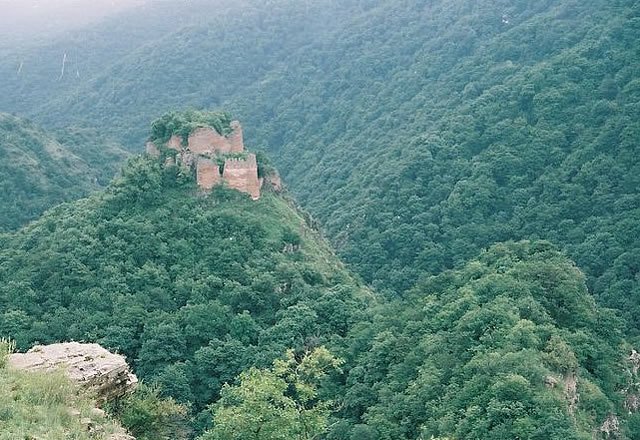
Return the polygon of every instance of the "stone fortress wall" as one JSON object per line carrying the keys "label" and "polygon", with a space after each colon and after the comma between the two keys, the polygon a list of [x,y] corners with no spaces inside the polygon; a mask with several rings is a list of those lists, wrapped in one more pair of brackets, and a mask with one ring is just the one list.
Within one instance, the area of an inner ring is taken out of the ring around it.
{"label": "stone fortress wall", "polygon": [[[211,127],[203,127],[195,129],[189,136],[186,148],[182,144],[182,140],[178,135],[173,135],[166,144],[167,148],[176,152],[175,156],[170,158],[170,164],[177,164],[185,168],[195,169],[197,185],[206,192],[215,186],[223,183],[232,188],[248,194],[255,200],[260,199],[260,190],[263,182],[258,177],[258,168],[255,154],[251,153],[247,154],[245,158],[226,158],[224,164],[224,170],[221,174],[217,158],[222,155],[244,153],[242,127],[238,121],[233,121],[231,125],[232,131],[228,136],[223,136]],[[146,153],[155,157],[161,157],[160,149],[152,142],[146,142]]]}
{"label": "stone fortress wall", "polygon": [[249,154],[246,159],[226,159],[222,178],[230,187],[249,194],[254,200],[260,198],[260,190],[262,183],[258,177],[258,171],[257,162],[255,154]]}

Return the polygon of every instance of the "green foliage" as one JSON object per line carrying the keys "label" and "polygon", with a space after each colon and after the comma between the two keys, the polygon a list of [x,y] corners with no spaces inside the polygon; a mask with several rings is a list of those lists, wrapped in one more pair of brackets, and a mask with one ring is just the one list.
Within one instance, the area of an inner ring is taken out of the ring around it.
{"label": "green foliage", "polygon": [[366,289],[350,276],[316,231],[310,229],[301,215],[284,199],[270,193],[255,201],[235,190],[216,188],[210,195],[199,194],[192,179],[180,175],[176,167],[163,168],[156,160],[140,157],[132,159],[106,192],[55,208],[19,232],[4,237],[0,255],[0,335],[15,338],[19,349],[28,349],[34,344],[65,340],[92,340],[124,353],[145,382],[162,384],[162,394],[188,404],[195,415],[217,399],[223,384],[250,367],[266,368],[289,347],[299,350],[324,344],[330,347],[341,345],[352,325],[360,319],[367,302]]}
{"label": "green foliage", "polygon": [[101,145],[101,138],[79,130],[62,132],[56,137],[46,133],[32,123],[0,112],[0,232],[16,229],[41,215],[43,211],[61,202],[79,198],[107,183],[114,175],[117,167],[124,157],[124,152],[112,143]]}
{"label": "green foliage", "polygon": [[[638,154],[640,85],[635,69],[638,26],[636,1],[626,0],[507,2],[387,0],[245,1],[240,15],[237,7],[205,8],[196,0],[197,21],[174,12],[141,17],[152,31],[147,35],[131,24],[97,31],[86,48],[74,39],[19,53],[31,59],[58,60],[59,47],[72,47],[88,60],[88,78],[51,84],[46,62],[17,79],[14,58],[1,69],[0,103],[53,125],[96,124],[136,150],[143,143],[146,121],[174,108],[226,106],[243,121],[247,136],[270,153],[301,205],[310,210],[351,267],[392,301],[370,309],[369,322],[361,322],[359,288],[300,216],[270,194],[255,205],[233,191],[219,189],[209,198],[193,199],[191,178],[143,160],[134,161],[107,195],[59,208],[22,232],[0,238],[0,335],[14,335],[19,345],[68,337],[96,339],[127,352],[142,375],[161,383],[180,401],[193,401],[197,411],[219,398],[222,385],[244,370],[261,372],[290,345],[299,350],[325,342],[345,359],[346,383],[335,382],[327,393],[344,397],[327,439],[497,438],[562,439],[590,438],[609,412],[622,414],[619,391],[627,386],[620,360],[628,350],[620,338],[626,328],[614,311],[598,307],[586,289],[593,291],[598,303],[623,313],[634,335],[640,327]],[[169,118],[157,128],[162,139],[177,129],[184,140],[189,121]],[[576,376],[580,398],[573,414],[562,389]],[[621,437],[638,438],[640,422],[635,414],[624,420]],[[554,241],[585,273],[546,242],[493,244],[521,239]]]}
{"label": "green foliage", "polygon": [[201,440],[231,440],[238,439],[273,440],[308,440],[317,438],[326,430],[331,403],[318,400],[318,384],[331,370],[339,368],[343,361],[336,358],[323,346],[305,354],[299,362],[291,349],[287,353],[285,359],[275,361],[271,369],[259,369],[253,368],[240,374],[237,386],[224,385],[220,399],[213,408],[213,428],[202,436]]}
{"label": "green foliage", "polygon": [[120,400],[109,409],[128,431],[139,440],[177,440],[189,438],[189,432],[186,408],[176,403],[171,399],[161,398],[158,390],[141,383],[134,393]]}
{"label": "green foliage", "polygon": [[326,230],[341,256],[367,281],[390,296],[406,293],[421,276],[460,266],[496,241],[544,238],[558,244],[587,274],[589,285],[601,304],[621,310],[637,330],[639,284],[636,278],[638,197],[638,83],[634,71],[637,24],[633,0],[498,2],[482,4],[472,0],[434,1],[359,0],[303,2],[287,0],[268,2],[247,0],[240,15],[235,7],[206,8],[200,1],[178,12],[152,9],[143,14],[148,34],[137,27],[112,22],[90,34],[90,46],[67,40],[18,54],[27,58],[59,63],[58,47],[72,47],[90,67],[88,77],[53,85],[42,66],[16,80],[14,69],[18,55],[8,56],[0,100],[7,100],[4,107],[26,112],[52,125],[97,124],[138,151],[146,134],[146,122],[167,111],[183,108],[227,107],[244,122],[247,137],[272,154],[290,189]]}
{"label": "green foliage", "polygon": [[[337,427],[351,426],[342,434],[328,438],[427,439],[440,437],[490,439],[589,439],[595,427],[599,427],[611,413],[623,414],[619,392],[627,387],[625,366],[621,363],[629,349],[619,337],[620,323],[600,319],[609,313],[597,307],[587,291],[584,277],[569,260],[544,241],[497,244],[461,269],[425,279],[412,290],[405,301],[398,301],[377,310],[371,323],[354,328],[347,363],[350,367],[338,417]],[[573,408],[568,390],[575,380],[579,397]],[[576,320],[567,320],[560,307],[570,307]]]}
{"label": "green foliage", "polygon": [[15,347],[15,343],[12,341],[2,338],[4,339],[0,339],[0,368],[2,369],[6,368],[9,355],[14,351]]}

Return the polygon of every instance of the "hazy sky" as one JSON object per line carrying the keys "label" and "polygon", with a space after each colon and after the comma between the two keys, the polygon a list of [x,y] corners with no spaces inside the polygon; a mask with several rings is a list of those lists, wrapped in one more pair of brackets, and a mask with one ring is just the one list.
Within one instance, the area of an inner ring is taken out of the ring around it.
{"label": "hazy sky", "polygon": [[81,26],[129,7],[143,4],[150,0],[0,0],[0,35],[13,35],[22,38],[29,36],[47,35],[53,32],[58,32]]}

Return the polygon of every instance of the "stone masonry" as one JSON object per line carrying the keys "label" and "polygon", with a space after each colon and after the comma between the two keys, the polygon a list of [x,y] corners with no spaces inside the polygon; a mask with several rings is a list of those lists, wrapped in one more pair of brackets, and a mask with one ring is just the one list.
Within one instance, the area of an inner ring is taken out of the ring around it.
{"label": "stone masonry", "polygon": [[179,152],[180,151],[182,150],[182,141],[180,137],[176,135],[172,135],[167,144],[169,148]]}
{"label": "stone masonry", "polygon": [[257,200],[260,196],[260,189],[261,183],[258,177],[257,163],[255,154],[249,154],[247,159],[226,159],[222,178],[230,187],[251,195],[252,199]]}
{"label": "stone masonry", "polygon": [[232,124],[233,132],[227,137],[220,135],[216,130],[209,127],[204,127],[196,129],[188,138],[188,149],[195,154],[213,154],[218,153],[222,154],[235,153],[241,153],[244,149],[242,135],[242,129],[239,122],[235,121]]}
{"label": "stone masonry", "polygon": [[197,183],[199,187],[205,190],[209,190],[221,182],[221,178],[218,164],[215,160],[202,157],[203,158],[198,158],[196,165],[196,171]]}
{"label": "stone masonry", "polygon": [[[211,190],[214,186],[224,183],[232,188],[248,194],[255,200],[259,200],[262,180],[258,178],[258,168],[255,154],[247,154],[245,158],[226,158],[222,176],[217,162],[221,155],[244,153],[243,136],[242,127],[238,121],[233,121],[231,125],[232,131],[228,136],[223,136],[211,127],[199,127],[189,135],[186,148],[182,144],[182,140],[178,135],[173,135],[166,144],[167,148],[178,153],[165,158],[165,166],[177,164],[186,169],[195,169],[197,185],[205,191]],[[148,142],[146,146],[146,153],[154,157],[161,157],[160,150],[153,142]]]}

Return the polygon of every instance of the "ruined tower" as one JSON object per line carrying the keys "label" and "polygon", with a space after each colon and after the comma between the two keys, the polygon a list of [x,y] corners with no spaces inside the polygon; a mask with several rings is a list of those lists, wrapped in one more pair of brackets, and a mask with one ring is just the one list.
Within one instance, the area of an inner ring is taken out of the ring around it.
{"label": "ruined tower", "polygon": [[226,159],[222,178],[230,187],[249,194],[255,200],[259,199],[260,195],[260,181],[258,177],[258,173],[257,162],[255,154],[248,154],[247,159]]}
{"label": "ruined tower", "polygon": [[[194,130],[188,137],[187,146],[183,146],[182,138],[173,134],[166,145],[167,149],[178,152],[166,158],[166,165],[177,164],[188,170],[195,169],[197,183],[200,188],[207,191],[220,184],[225,184],[232,188],[250,195],[254,201],[259,199],[262,181],[258,177],[258,168],[255,154],[247,154],[243,157],[225,157],[229,155],[243,156],[244,151],[242,127],[238,121],[233,121],[230,126],[232,130],[228,136],[221,135],[213,127],[200,127]],[[160,157],[160,151],[153,142],[148,142],[146,146],[147,153],[155,157]],[[218,161],[224,159],[224,170],[221,175]]]}

